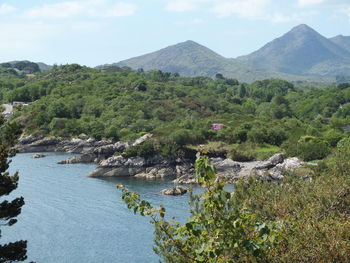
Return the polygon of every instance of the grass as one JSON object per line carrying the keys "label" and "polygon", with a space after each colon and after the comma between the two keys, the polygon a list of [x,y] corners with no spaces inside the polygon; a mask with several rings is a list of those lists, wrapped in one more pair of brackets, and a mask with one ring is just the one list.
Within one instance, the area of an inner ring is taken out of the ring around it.
{"label": "grass", "polygon": [[229,157],[233,158],[231,153],[234,151],[238,151],[244,155],[251,155],[254,159],[259,160],[265,160],[277,153],[283,151],[280,147],[272,145],[266,144],[261,144],[261,145],[249,143],[237,144],[228,144],[223,142],[215,141],[210,141],[205,144],[197,145],[188,145],[187,147],[194,150],[208,152],[210,156],[225,157]]}
{"label": "grass", "polygon": [[280,147],[272,145],[266,144],[262,144],[264,145],[258,146],[255,148],[253,148],[253,152],[254,151],[256,155],[256,159],[259,160],[263,160],[267,159],[273,155],[277,153],[282,151],[282,149]]}

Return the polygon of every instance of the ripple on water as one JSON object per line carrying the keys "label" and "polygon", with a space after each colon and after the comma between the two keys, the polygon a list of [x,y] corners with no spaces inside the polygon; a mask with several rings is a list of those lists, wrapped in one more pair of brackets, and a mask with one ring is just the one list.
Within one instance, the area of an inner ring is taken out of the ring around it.
{"label": "ripple on water", "polygon": [[157,256],[152,252],[153,238],[153,226],[149,223],[149,219],[138,216],[127,210],[120,197],[120,193],[115,189],[115,183],[126,185],[130,190],[139,192],[144,198],[155,204],[162,204],[166,206],[169,214],[183,220],[188,213],[187,208],[187,196],[175,197],[163,196],[159,194],[160,190],[172,185],[169,180],[149,181],[140,180],[135,178],[115,178],[101,179],[84,177],[97,166],[92,164],[57,165],[58,161],[72,157],[73,155],[58,153],[45,153],[47,157],[39,159],[31,159],[32,154],[19,154],[13,158],[10,168],[11,173],[19,169],[20,175],[19,187],[9,196],[13,198],[19,196],[24,196],[26,204],[18,218],[18,223],[11,227],[2,228],[1,243],[23,239],[28,240],[28,259],[40,263],[81,263],[126,262],[130,263],[137,262],[157,262]]}

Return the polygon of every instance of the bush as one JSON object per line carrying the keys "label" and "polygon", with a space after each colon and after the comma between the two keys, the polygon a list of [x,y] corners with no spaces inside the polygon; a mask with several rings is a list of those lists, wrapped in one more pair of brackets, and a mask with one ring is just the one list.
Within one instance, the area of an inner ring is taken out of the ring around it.
{"label": "bush", "polygon": [[248,140],[255,143],[261,144],[266,143],[277,146],[281,145],[283,141],[287,139],[287,136],[283,129],[276,127],[272,129],[273,128],[257,127],[253,127],[247,134]]}
{"label": "bush", "polygon": [[287,151],[288,155],[297,156],[301,158],[305,161],[309,161],[322,159],[329,155],[331,151],[331,149],[327,141],[323,140],[322,139],[310,136],[304,136],[296,143],[291,143],[288,148],[287,146]]}
{"label": "bush", "polygon": [[157,154],[157,149],[156,149],[154,144],[155,144],[154,140],[147,140],[139,145],[128,147],[122,155],[126,158],[133,157],[137,156],[140,157],[148,158],[153,156]]}
{"label": "bush", "polygon": [[193,142],[192,138],[193,139],[189,130],[183,129],[179,129],[169,134],[169,140],[174,142],[175,143],[180,146],[183,146],[187,144],[191,144]]}
{"label": "bush", "polygon": [[251,145],[246,144],[242,144],[232,148],[228,153],[227,156],[233,160],[235,161],[244,162],[251,161],[255,159],[255,155]]}
{"label": "bush", "polygon": [[132,193],[121,185],[116,186],[122,189],[122,198],[129,208],[143,216],[150,216],[155,228],[155,240],[156,246],[153,250],[161,256],[164,262],[189,263],[196,263],[201,262],[214,263],[221,262],[225,263],[234,262],[268,262],[267,258],[274,243],[278,243],[279,231],[277,224],[263,221],[257,217],[252,212],[247,210],[243,207],[237,208],[232,205],[233,194],[224,189],[224,183],[220,180],[216,180],[216,175],[212,166],[210,165],[208,157],[199,157],[195,164],[197,180],[205,187],[205,191],[201,194],[195,195],[191,193],[190,198],[191,214],[186,223],[182,224],[173,220],[167,221],[165,215],[166,210],[163,206],[153,207],[147,200],[141,200],[140,195],[136,193]]}

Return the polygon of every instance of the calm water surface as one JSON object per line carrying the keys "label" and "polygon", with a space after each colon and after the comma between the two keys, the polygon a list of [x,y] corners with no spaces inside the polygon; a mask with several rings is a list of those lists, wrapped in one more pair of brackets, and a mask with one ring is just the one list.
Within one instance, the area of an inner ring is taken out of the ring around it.
{"label": "calm water surface", "polygon": [[19,187],[9,197],[23,196],[26,203],[18,219],[18,223],[11,227],[2,228],[2,242],[16,241],[21,239],[28,240],[28,261],[35,261],[39,263],[83,263],[107,263],[111,262],[124,263],[148,263],[157,262],[157,256],[152,252],[153,238],[153,225],[149,224],[149,219],[134,215],[121,200],[120,194],[115,186],[116,182],[125,185],[131,190],[139,192],[146,199],[157,205],[162,204],[166,206],[169,214],[183,220],[188,214],[187,195],[179,197],[159,195],[160,190],[172,185],[169,180],[149,181],[133,178],[120,178],[100,179],[84,177],[97,166],[90,164],[57,165],[57,162],[73,155],[50,153],[43,159],[31,159],[32,154],[18,154],[11,163],[10,171],[20,170],[20,176]]}

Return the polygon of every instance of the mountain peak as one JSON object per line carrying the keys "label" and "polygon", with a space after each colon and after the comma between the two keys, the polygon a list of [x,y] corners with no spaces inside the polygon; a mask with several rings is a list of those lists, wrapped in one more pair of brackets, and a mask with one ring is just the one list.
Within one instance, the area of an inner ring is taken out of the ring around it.
{"label": "mountain peak", "polygon": [[170,46],[170,48],[173,47],[181,47],[194,48],[198,48],[205,47],[196,42],[192,40],[186,40],[188,41],[181,42],[172,46]]}
{"label": "mountain peak", "polygon": [[291,29],[291,31],[299,31],[301,30],[306,31],[310,30],[315,31],[315,30],[306,24],[299,24],[301,25],[296,26]]}
{"label": "mountain peak", "polygon": [[329,39],[331,41],[335,44],[341,47],[346,50],[350,53],[350,36],[338,35],[334,37]]}
{"label": "mountain peak", "polygon": [[[293,28],[288,32],[282,36],[270,42],[260,49],[247,56],[238,58],[252,65],[261,69],[286,73],[291,74],[303,75],[312,74],[315,68],[327,68],[333,70],[327,65],[341,64],[350,54],[343,48],[326,38],[306,24],[302,24]],[[324,76],[329,72],[323,71]]]}
{"label": "mountain peak", "polygon": [[309,26],[305,24],[301,24],[293,28],[288,32],[284,35],[288,35],[305,36],[315,36],[322,37],[322,35],[320,34],[315,30]]}
{"label": "mountain peak", "polygon": [[187,40],[187,41],[172,45],[157,51],[137,57],[122,61],[116,64],[119,66],[128,66],[135,69],[142,68],[147,71],[149,70],[158,69],[166,72],[179,73],[184,76],[202,75],[209,76],[215,76],[216,73],[223,72],[227,64],[230,63],[229,60],[223,57],[206,47],[192,40]]}

